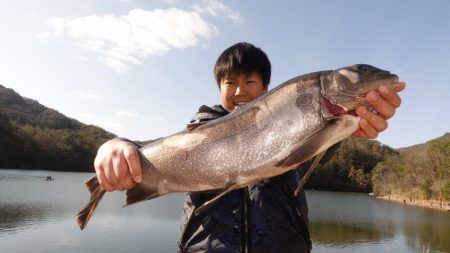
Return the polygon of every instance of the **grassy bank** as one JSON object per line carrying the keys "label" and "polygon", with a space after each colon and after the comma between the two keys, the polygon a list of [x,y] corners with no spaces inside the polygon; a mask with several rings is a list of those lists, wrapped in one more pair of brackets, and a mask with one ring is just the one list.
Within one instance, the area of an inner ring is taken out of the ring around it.
{"label": "grassy bank", "polygon": [[410,197],[392,194],[391,195],[377,196],[377,198],[396,202],[401,203],[408,205],[420,207],[429,208],[445,211],[450,211],[450,201],[442,201],[430,199],[431,200],[423,200],[417,199]]}

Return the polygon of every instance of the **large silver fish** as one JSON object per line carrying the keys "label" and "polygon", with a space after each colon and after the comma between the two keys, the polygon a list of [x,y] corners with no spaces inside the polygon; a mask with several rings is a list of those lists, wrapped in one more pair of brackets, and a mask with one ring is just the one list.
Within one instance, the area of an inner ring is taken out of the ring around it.
{"label": "large silver fish", "polygon": [[[355,116],[354,110],[361,105],[367,105],[365,95],[368,91],[375,90],[382,85],[393,87],[398,81],[398,76],[369,65],[360,64],[331,71],[320,71],[293,78],[226,116],[208,123],[199,125],[149,144],[140,149],[143,180],[134,188],[127,191],[126,206],[138,202],[155,198],[172,192],[193,192],[222,189],[216,200],[228,192],[283,173],[314,157],[324,153],[331,146],[349,136],[358,129],[359,118]],[[91,200],[78,215],[77,220],[82,230],[85,226],[105,192],[99,185],[97,178],[94,177],[85,183],[91,192]]]}

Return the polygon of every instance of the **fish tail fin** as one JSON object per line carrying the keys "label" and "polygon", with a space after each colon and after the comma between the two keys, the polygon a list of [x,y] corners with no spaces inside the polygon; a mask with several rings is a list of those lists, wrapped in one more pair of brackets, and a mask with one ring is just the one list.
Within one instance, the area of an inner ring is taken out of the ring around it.
{"label": "fish tail fin", "polygon": [[98,204],[106,192],[106,190],[102,189],[100,185],[96,176],[95,176],[88,180],[85,184],[91,193],[91,197],[89,203],[78,213],[77,217],[77,221],[79,225],[81,230],[83,230],[86,226],[88,222],[96,208]]}

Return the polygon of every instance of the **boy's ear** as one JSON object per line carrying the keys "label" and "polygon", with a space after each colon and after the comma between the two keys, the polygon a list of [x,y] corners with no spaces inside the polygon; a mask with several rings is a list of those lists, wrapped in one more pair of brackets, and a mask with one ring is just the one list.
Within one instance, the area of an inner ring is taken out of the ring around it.
{"label": "boy's ear", "polygon": [[269,84],[266,84],[263,89],[265,93],[266,92],[268,91]]}

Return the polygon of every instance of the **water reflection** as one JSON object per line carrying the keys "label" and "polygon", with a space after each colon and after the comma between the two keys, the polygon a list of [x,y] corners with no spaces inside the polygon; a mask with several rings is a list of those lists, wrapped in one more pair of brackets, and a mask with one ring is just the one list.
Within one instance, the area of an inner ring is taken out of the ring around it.
{"label": "water reflection", "polygon": [[[146,218],[150,216],[156,219],[161,220],[171,221],[175,219],[178,221],[181,214],[182,202],[184,198],[184,194],[170,194],[150,201],[146,201],[133,205],[122,208],[125,203],[126,196],[124,192],[115,192],[111,193],[106,193],[105,196],[100,203],[92,219],[94,220],[96,216],[118,216],[134,218],[138,217],[142,218]],[[88,198],[82,200],[82,204],[77,207],[77,212],[88,202]]]}
{"label": "water reflection", "polygon": [[0,206],[0,236],[4,235],[8,233],[13,233],[16,231],[26,229],[26,227],[38,224],[47,219],[50,213],[49,210],[38,208],[32,206],[20,205],[10,205],[6,206]]}
{"label": "water reflection", "polygon": [[382,241],[389,240],[393,238],[394,234],[392,231],[384,231],[382,232],[376,229],[354,226],[346,224],[334,222],[318,221],[310,224],[311,234],[311,238],[315,243],[320,244],[336,247],[348,246],[350,244],[359,244],[376,243]]}
{"label": "water reflection", "polygon": [[[87,203],[90,195],[82,183],[93,175],[88,173],[60,173],[41,171],[0,170],[0,244],[2,253],[15,252],[109,252],[113,251],[142,252],[176,252],[176,244],[179,228],[179,222],[184,194],[173,194],[124,208],[120,207],[125,203],[125,194],[121,192],[106,194],[85,231],[80,231],[75,220],[76,213]],[[448,238],[450,231],[450,214],[426,209],[414,208],[372,198],[365,194],[308,191],[307,195],[309,206],[311,234],[314,246],[313,251],[318,253],[363,252],[420,252],[429,244],[431,249],[444,252],[450,252],[450,244]],[[49,175],[56,179],[53,181],[42,180]]]}
{"label": "water reflection", "polygon": [[[445,215],[435,216],[430,215],[421,219],[412,219],[407,223],[403,224],[402,228],[402,232],[405,236],[405,240],[407,245],[412,249],[422,248],[425,246],[431,245],[433,250],[438,251],[446,252],[450,252],[450,219],[448,218],[449,214],[442,213]],[[428,212],[432,210],[430,210],[423,210]],[[435,213],[439,213],[439,211],[434,211]]]}
{"label": "water reflection", "polygon": [[310,227],[312,240],[319,245],[342,247],[355,247],[362,244],[366,245],[377,244],[385,251],[388,247],[382,247],[382,244],[389,245],[397,245],[397,252],[420,252],[429,245],[431,249],[444,252],[450,252],[450,241],[448,237],[450,233],[450,213],[427,209],[411,207],[400,204],[372,198],[364,194],[329,192],[321,192],[309,191],[307,194],[310,207]]}
{"label": "water reflection", "polygon": [[48,172],[38,171],[30,172],[26,172],[14,170],[8,170],[4,171],[0,171],[0,190],[2,193],[0,196],[0,236],[4,236],[15,233],[38,226],[44,223],[59,221],[69,214],[72,206],[70,200],[61,194],[65,189],[63,185],[67,185],[70,189],[70,182],[62,182],[56,183],[44,180]]}

